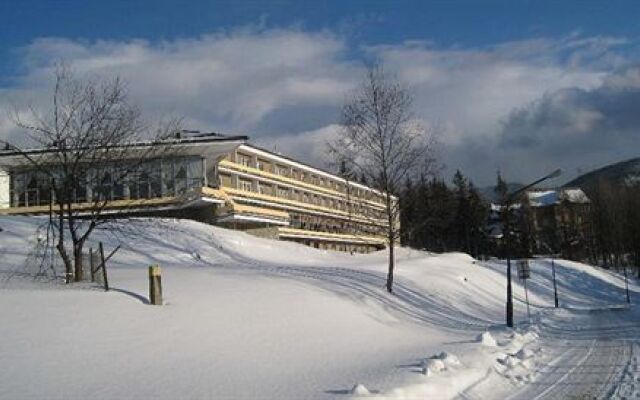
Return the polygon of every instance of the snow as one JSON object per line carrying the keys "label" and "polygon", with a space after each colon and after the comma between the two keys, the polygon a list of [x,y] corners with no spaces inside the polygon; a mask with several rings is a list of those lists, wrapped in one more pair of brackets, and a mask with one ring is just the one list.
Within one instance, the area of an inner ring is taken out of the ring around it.
{"label": "snow", "polygon": [[521,360],[525,360],[531,358],[535,355],[533,351],[529,349],[525,349],[523,348],[518,351],[515,356],[519,359]]}
{"label": "snow", "polygon": [[423,373],[428,375],[427,371],[428,369],[429,373],[433,373],[440,372],[446,369],[445,363],[441,359],[437,358],[429,358],[423,362]]}
{"label": "snow", "polygon": [[526,192],[530,206],[535,207],[544,207],[560,203],[563,200],[573,203],[580,204],[585,204],[590,202],[585,193],[580,188],[564,188],[566,189],[550,190],[539,190]]}
{"label": "snow", "polygon": [[[498,261],[481,263],[462,253],[434,254],[398,247],[395,294],[385,292],[386,252],[359,255],[315,249],[292,243],[273,241],[186,220],[131,220],[115,229],[97,231],[89,246],[104,242],[106,252],[122,244],[109,267],[110,293],[87,285],[68,286],[26,276],[34,267],[39,217],[1,217],[0,228],[0,366],[0,393],[0,398],[269,398],[286,399],[363,397],[396,399],[415,398],[503,398],[517,387],[522,399],[530,395],[528,382],[546,382],[555,369],[544,367],[553,363],[567,365],[582,360],[595,363],[594,356],[609,362],[597,328],[637,320],[634,309],[598,314],[592,309],[624,302],[624,282],[618,274],[563,260],[556,260],[561,310],[554,310],[549,259],[532,261],[532,279],[528,282],[533,320],[527,323],[523,286],[514,279],[515,330],[504,328],[505,263]],[[637,376],[637,344],[627,347],[638,331],[631,322],[623,338],[614,343],[622,350],[610,357],[629,357],[628,369],[611,372],[622,385],[611,389],[610,395],[630,396],[638,385],[623,383]],[[147,265],[161,265],[165,306],[148,306]],[[547,383],[535,386],[536,394],[560,390]],[[634,302],[639,291],[636,281],[630,285]],[[583,343],[595,341],[591,353]],[[610,365],[628,365],[617,358]]]}
{"label": "snow", "polygon": [[574,203],[589,203],[590,201],[584,192],[580,189],[576,188],[571,188],[573,189],[564,189],[563,192],[564,198],[568,200],[569,202]]}
{"label": "snow", "polygon": [[494,347],[498,345],[496,341],[492,336],[490,332],[484,332],[478,336],[477,340],[484,346]]}
{"label": "snow", "polygon": [[559,198],[557,190],[547,190],[545,191],[533,191],[527,192],[529,203],[532,207],[538,207],[547,206],[559,203]]}
{"label": "snow", "polygon": [[369,395],[370,393],[370,391],[362,384],[356,384],[352,389],[350,392],[351,394],[359,396]]}

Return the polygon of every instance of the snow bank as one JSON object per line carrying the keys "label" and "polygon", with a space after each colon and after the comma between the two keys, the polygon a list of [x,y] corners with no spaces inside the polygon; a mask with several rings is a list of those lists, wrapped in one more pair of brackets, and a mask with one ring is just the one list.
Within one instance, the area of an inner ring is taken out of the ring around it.
{"label": "snow bank", "polygon": [[477,337],[478,342],[485,346],[493,347],[497,346],[497,342],[496,341],[493,337],[490,332],[486,331],[488,332],[484,332]]}
{"label": "snow bank", "polygon": [[362,396],[371,394],[369,390],[362,384],[359,384],[359,383],[354,386],[350,392],[352,394],[358,396]]}
{"label": "snow bank", "polygon": [[[292,243],[268,240],[191,221],[177,220],[131,220],[117,230],[97,230],[88,247],[103,241],[107,250],[123,245],[110,264],[112,292],[31,282],[23,266],[33,258],[38,240],[37,226],[42,219],[25,217],[0,217],[0,364],[12,367],[0,369],[0,398],[161,398],[330,398],[351,395],[398,398],[452,397],[484,377],[494,365],[505,376],[525,381],[538,357],[535,331],[500,332],[504,317],[505,269],[501,263],[479,263],[463,253],[433,254],[402,248],[397,249],[396,283],[393,296],[385,292],[386,251],[363,255],[320,250]],[[616,276],[581,265],[562,261],[558,268],[562,302],[584,304],[589,293],[607,295],[620,284]],[[529,287],[532,303],[553,304],[545,259],[532,263],[533,278]],[[146,266],[160,263],[166,307],[147,306],[148,284]],[[526,313],[521,286],[514,280],[515,320],[523,320]],[[424,354],[437,354],[426,368],[432,373],[421,374]],[[498,352],[517,360],[506,366],[498,362]],[[578,277],[581,285],[573,289],[565,283]],[[103,377],[110,376],[110,384],[104,386]],[[362,382],[356,394],[353,382]]]}

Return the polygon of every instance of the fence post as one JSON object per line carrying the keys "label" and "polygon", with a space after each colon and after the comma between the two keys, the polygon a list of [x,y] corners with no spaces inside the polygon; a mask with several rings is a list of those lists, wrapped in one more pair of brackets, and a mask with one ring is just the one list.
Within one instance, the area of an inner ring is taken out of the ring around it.
{"label": "fence post", "polygon": [[89,258],[90,270],[90,274],[91,282],[95,282],[95,269],[93,253],[93,249],[91,247],[89,250]]}
{"label": "fence post", "polygon": [[104,255],[104,251],[102,242],[100,242],[99,245],[100,254],[102,266],[102,269],[104,284],[105,291],[109,291],[109,287],[107,274],[106,261]]}
{"label": "fence post", "polygon": [[162,305],[162,297],[161,274],[161,268],[157,265],[149,266],[149,294],[150,304],[155,305]]}

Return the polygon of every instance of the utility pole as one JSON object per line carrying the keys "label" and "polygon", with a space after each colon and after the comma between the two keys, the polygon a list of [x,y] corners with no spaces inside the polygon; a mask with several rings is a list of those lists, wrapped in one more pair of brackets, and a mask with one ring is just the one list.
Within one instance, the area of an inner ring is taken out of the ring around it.
{"label": "utility pole", "polygon": [[626,297],[626,301],[629,305],[630,303],[630,296],[628,283],[627,270],[627,266],[625,262],[623,267],[624,273],[625,283]]}
{"label": "utility pole", "polygon": [[510,218],[509,219],[511,204],[517,195],[524,192],[530,188],[546,180],[558,177],[562,172],[560,168],[551,173],[507,195],[503,205],[503,218],[505,231],[504,232],[505,238],[507,266],[507,289],[506,312],[506,323],[508,327],[513,327],[513,308],[512,289],[511,270],[510,237],[511,235],[509,222]]}
{"label": "utility pole", "polygon": [[513,318],[513,311],[512,288],[511,266],[510,251],[510,230],[509,203],[507,203],[507,208],[502,211],[505,213],[504,220],[505,224],[505,246],[507,265],[507,289],[506,312],[506,323],[508,327],[514,327]]}
{"label": "utility pole", "polygon": [[553,249],[549,246],[549,244],[545,242],[541,242],[544,247],[546,247],[551,259],[552,276],[554,293],[554,300],[555,308],[558,308],[559,306],[558,294],[557,289],[556,274],[555,263],[554,261],[555,257]]}
{"label": "utility pole", "polygon": [[554,260],[553,255],[551,260],[552,270],[553,283],[554,291],[554,296],[555,308],[559,308],[559,305],[556,280],[556,273]]}

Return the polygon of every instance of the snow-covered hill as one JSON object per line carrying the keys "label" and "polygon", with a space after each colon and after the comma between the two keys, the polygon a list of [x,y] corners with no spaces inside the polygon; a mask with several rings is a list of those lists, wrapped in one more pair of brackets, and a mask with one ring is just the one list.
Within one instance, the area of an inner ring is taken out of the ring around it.
{"label": "snow-covered hill", "polygon": [[[445,399],[481,381],[493,370],[503,388],[532,379],[532,368],[548,359],[537,340],[538,321],[552,312],[553,296],[550,281],[550,265],[545,259],[534,263],[529,298],[533,304],[534,322],[527,324],[523,289],[516,281],[516,319],[521,322],[516,333],[504,329],[505,266],[499,262],[482,264],[463,254],[433,254],[398,248],[397,280],[394,296],[384,292],[386,252],[358,255],[314,249],[297,244],[273,241],[186,220],[132,220],[113,230],[96,231],[90,247],[103,240],[107,251],[119,244],[123,246],[111,262],[110,277],[112,291],[33,282],[21,275],[38,242],[37,228],[42,219],[25,217],[0,217],[0,366],[0,398],[342,398],[349,395],[356,382],[364,384],[355,390],[396,398],[432,395]],[[557,261],[561,303],[566,306],[585,307],[623,302],[624,283],[619,276],[579,264]],[[158,307],[147,305],[147,265],[161,264],[165,305]],[[637,295],[638,287],[632,283],[631,292]]]}

